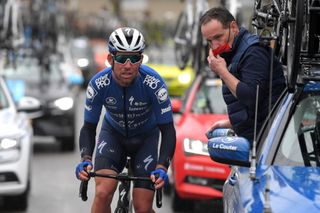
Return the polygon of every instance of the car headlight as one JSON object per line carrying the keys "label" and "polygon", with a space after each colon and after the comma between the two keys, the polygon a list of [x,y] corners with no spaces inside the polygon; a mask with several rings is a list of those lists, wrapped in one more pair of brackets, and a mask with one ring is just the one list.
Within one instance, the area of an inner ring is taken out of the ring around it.
{"label": "car headlight", "polygon": [[189,84],[191,80],[191,75],[188,73],[183,73],[178,76],[178,81],[182,84]]}
{"label": "car headlight", "polygon": [[207,143],[203,142],[204,141],[194,139],[186,138],[185,138],[183,142],[184,147],[184,151],[189,154],[194,154],[205,155],[209,156],[207,145]]}
{"label": "car headlight", "polygon": [[89,60],[86,58],[81,58],[77,60],[77,65],[82,68],[85,67],[87,67],[89,64]]}
{"label": "car headlight", "polygon": [[72,108],[74,103],[73,99],[70,97],[64,97],[59,99],[58,99],[54,101],[54,105],[60,109],[61,110],[66,111]]}
{"label": "car headlight", "polygon": [[0,163],[9,162],[15,161],[19,159],[20,155],[20,141],[19,139],[9,138],[4,138],[0,139]]}

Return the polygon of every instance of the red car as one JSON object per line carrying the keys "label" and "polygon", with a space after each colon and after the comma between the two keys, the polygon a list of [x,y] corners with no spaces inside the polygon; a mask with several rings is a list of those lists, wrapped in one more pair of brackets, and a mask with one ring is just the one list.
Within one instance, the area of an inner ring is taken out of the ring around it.
{"label": "red car", "polygon": [[174,113],[179,107],[179,111],[175,119],[177,135],[177,141],[175,153],[171,166],[172,172],[170,180],[171,181],[170,188],[173,192],[172,205],[174,211],[180,211],[189,210],[193,207],[194,201],[207,200],[218,200],[219,205],[222,200],[222,188],[224,183],[230,172],[230,169],[228,165],[223,164],[212,161],[208,154],[206,132],[214,122],[223,119],[227,119],[226,106],[222,96],[221,88],[222,84],[221,80],[216,78],[210,77],[208,73],[202,75],[198,75],[181,102],[174,100],[172,102]]}

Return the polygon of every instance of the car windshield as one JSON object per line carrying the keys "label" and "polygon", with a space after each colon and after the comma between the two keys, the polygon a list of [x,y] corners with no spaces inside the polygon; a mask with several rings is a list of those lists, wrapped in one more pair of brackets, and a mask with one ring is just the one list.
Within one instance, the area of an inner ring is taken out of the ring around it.
{"label": "car windshield", "polygon": [[199,90],[197,93],[192,106],[192,112],[196,114],[225,114],[226,112],[226,106],[222,96],[221,87],[221,80],[219,79],[205,79],[201,85]]}
{"label": "car windshield", "polygon": [[9,105],[9,103],[6,95],[5,94],[5,93],[1,85],[0,86],[0,109],[3,109],[8,107]]}
{"label": "car windshield", "polygon": [[279,165],[302,166],[320,166],[320,99],[320,95],[312,94],[314,95],[309,95],[299,102],[284,133],[282,141],[276,155],[274,164]]}
{"label": "car windshield", "polygon": [[39,65],[38,60],[33,58],[27,58],[23,60],[22,60],[16,68],[12,67],[7,67],[1,70],[0,73],[8,79],[19,79],[32,82],[41,82],[46,81],[53,82],[60,81],[63,79],[62,72],[59,67],[58,63],[53,61],[49,66],[49,71],[48,71]]}

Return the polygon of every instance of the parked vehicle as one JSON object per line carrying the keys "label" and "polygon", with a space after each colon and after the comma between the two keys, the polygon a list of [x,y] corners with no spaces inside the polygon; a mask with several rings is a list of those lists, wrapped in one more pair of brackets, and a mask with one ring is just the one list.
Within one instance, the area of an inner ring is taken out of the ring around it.
{"label": "parked vehicle", "polygon": [[25,113],[19,110],[32,110],[38,107],[37,103],[34,102],[27,104],[25,99],[20,101],[19,108],[17,108],[2,76],[0,76],[0,197],[4,198],[4,204],[8,207],[18,210],[27,210],[29,194],[31,187],[31,176],[33,141],[33,132],[30,120]]}
{"label": "parked vehicle", "polygon": [[75,123],[77,95],[78,89],[70,85],[63,76],[59,66],[61,61],[58,56],[52,55],[50,59],[49,69],[48,70],[38,64],[37,58],[26,58],[20,62],[16,68],[8,67],[0,71],[6,78],[10,89],[14,95],[16,101],[19,101],[23,96],[32,97],[38,100],[40,107],[29,115],[32,119],[32,123],[34,130],[34,134],[37,136],[52,136],[60,141],[62,150],[72,151],[75,147]]}
{"label": "parked vehicle", "polygon": [[71,58],[72,58],[75,65],[81,70],[83,78],[84,78],[83,86],[86,87],[90,80],[97,71],[97,69],[94,52],[93,48],[88,37],[78,37],[73,39],[70,42],[70,48]]}
{"label": "parked vehicle", "polygon": [[158,72],[165,81],[168,87],[168,91],[170,96],[175,97],[181,97],[191,85],[195,77],[195,74],[191,66],[187,66],[182,71],[176,64],[174,56],[174,51],[173,47],[167,46],[163,47],[163,51],[159,51],[156,47],[148,47],[144,54],[144,63],[145,63]]}
{"label": "parked vehicle", "polygon": [[[304,84],[298,85],[296,90],[292,93],[285,91],[282,95],[276,107],[272,112],[269,122],[265,124],[258,139],[257,137],[256,155],[252,156],[254,145],[244,138],[237,137],[214,138],[209,141],[208,146],[211,158],[215,161],[232,165],[232,171],[224,185],[224,212],[265,212],[265,210],[275,213],[289,211],[293,213],[298,212],[320,212],[319,190],[320,184],[318,180],[320,173],[320,107],[320,82],[309,79]],[[319,66],[313,73],[320,72]]]}
{"label": "parked vehicle", "polygon": [[[275,55],[283,60],[283,65],[287,80],[287,88],[281,95],[275,106],[271,109],[265,123],[260,131],[256,133],[253,142],[241,137],[229,137],[213,138],[209,140],[208,147],[211,158],[215,161],[232,165],[232,170],[223,188],[224,212],[230,212],[234,213],[241,212],[255,213],[266,212],[278,213],[287,212],[297,213],[304,212],[320,212],[320,184],[318,180],[320,175],[320,61],[319,38],[320,34],[318,21],[320,16],[318,12],[320,8],[319,1],[272,1],[265,5],[259,3],[267,3],[256,0],[254,6],[255,13],[254,26],[259,28],[257,32],[263,31],[268,27],[271,35],[277,37],[275,49]],[[281,13],[274,12],[266,20],[264,14],[270,14],[269,7]],[[269,37],[262,36],[260,41],[265,42]],[[267,25],[271,19],[275,20],[271,26]],[[275,15],[280,13],[285,16]]]}
{"label": "parked vehicle", "polygon": [[[222,191],[222,187],[231,169],[226,165],[214,162],[210,159],[207,148],[207,143],[206,132],[215,121],[223,119],[227,119],[226,110],[226,106],[222,97],[221,88],[222,84],[221,80],[210,76],[210,73],[203,73],[197,76],[195,80],[183,98],[180,109],[176,118],[177,143],[173,161],[171,165],[172,170],[171,179],[171,187],[173,192],[172,201],[172,206],[174,211],[191,210],[195,201],[216,200],[221,206]],[[179,106],[179,99],[172,102],[174,112],[177,112],[177,106]]]}

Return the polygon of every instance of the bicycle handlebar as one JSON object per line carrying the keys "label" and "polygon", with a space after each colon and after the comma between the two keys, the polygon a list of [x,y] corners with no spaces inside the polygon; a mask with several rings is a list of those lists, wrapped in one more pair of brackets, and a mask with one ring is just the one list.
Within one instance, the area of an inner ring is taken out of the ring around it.
{"label": "bicycle handlebar", "polygon": [[[92,172],[89,172],[89,177],[97,177],[110,178],[115,179],[121,181],[132,181],[136,180],[145,181],[150,181],[152,180],[148,177],[140,177],[128,176],[128,174],[123,174],[121,173],[117,175],[109,174],[104,174]],[[88,199],[87,192],[88,184],[89,180],[85,180],[87,181],[81,181],[80,187],[79,190],[79,198],[80,196],[82,200],[85,201]],[[162,188],[156,190],[156,204],[157,208],[161,208],[162,206]],[[157,175],[156,178],[158,178]]]}

